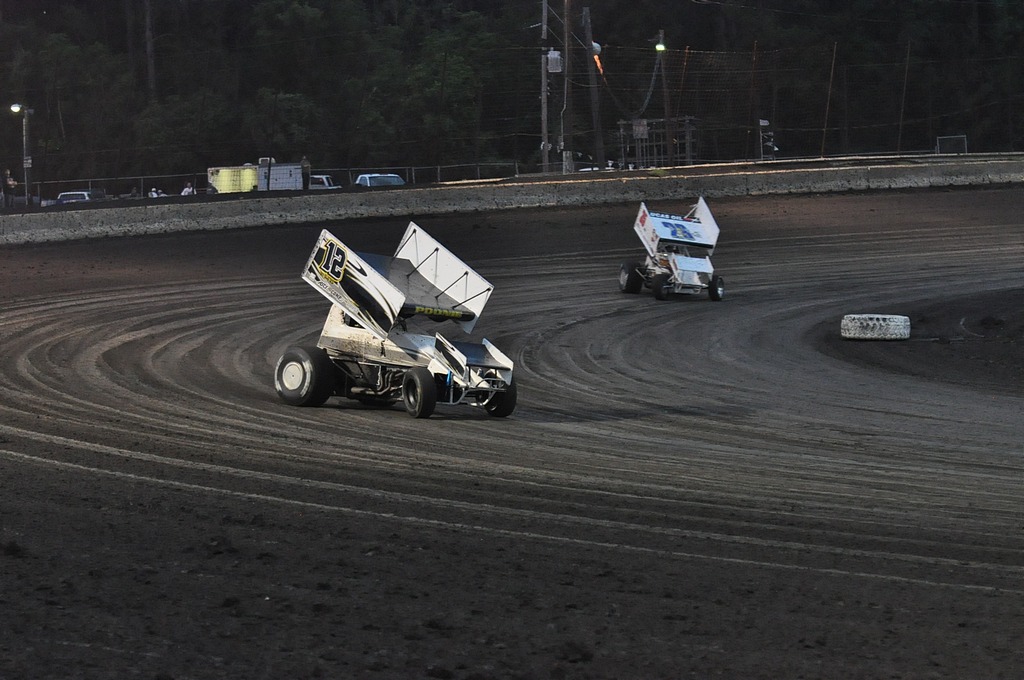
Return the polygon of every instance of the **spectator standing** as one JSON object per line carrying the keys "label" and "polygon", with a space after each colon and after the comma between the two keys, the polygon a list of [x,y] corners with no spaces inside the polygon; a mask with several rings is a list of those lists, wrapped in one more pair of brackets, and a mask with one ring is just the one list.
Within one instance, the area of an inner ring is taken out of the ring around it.
{"label": "spectator standing", "polygon": [[14,206],[15,195],[17,190],[18,184],[12,175],[10,169],[5,169],[3,175],[3,184],[2,188],[3,192],[3,206],[6,208],[13,208]]}
{"label": "spectator standing", "polygon": [[311,164],[306,155],[304,155],[301,160],[302,189],[307,192],[310,188],[311,170]]}
{"label": "spectator standing", "polygon": [[182,196],[190,196],[195,194],[195,192],[191,182],[186,182],[186,183],[181,193]]}

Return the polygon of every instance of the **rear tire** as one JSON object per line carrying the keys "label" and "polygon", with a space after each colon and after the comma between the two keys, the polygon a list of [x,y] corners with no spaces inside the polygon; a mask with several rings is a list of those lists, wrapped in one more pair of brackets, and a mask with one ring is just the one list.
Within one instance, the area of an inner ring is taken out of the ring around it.
{"label": "rear tire", "polygon": [[274,383],[277,393],[286,403],[297,406],[321,406],[335,391],[335,366],[324,349],[317,347],[294,346],[288,348],[281,356],[275,369]]}
{"label": "rear tire", "polygon": [[427,418],[434,412],[437,398],[437,387],[433,376],[427,368],[417,367],[407,371],[404,376],[402,390],[403,400],[407,413],[415,418]]}
{"label": "rear tire", "polygon": [[507,386],[506,391],[493,394],[484,406],[487,413],[494,417],[506,417],[512,414],[515,409],[517,401],[517,389],[514,377]]}
{"label": "rear tire", "polygon": [[725,290],[724,279],[720,276],[714,275],[711,279],[708,290],[710,300],[715,301],[720,301],[724,298]]}
{"label": "rear tire", "polygon": [[665,273],[654,276],[651,282],[651,286],[655,299],[660,300],[667,300],[671,291],[670,275]]}
{"label": "rear tire", "polygon": [[642,289],[644,280],[639,271],[641,264],[633,262],[627,262],[622,264],[620,268],[619,281],[620,290],[624,293],[631,294],[638,294]]}

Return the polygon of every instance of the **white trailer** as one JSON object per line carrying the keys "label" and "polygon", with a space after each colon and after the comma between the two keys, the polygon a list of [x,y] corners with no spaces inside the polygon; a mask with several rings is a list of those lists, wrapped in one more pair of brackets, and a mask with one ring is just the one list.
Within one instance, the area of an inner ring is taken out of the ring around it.
{"label": "white trailer", "polygon": [[[208,168],[207,177],[209,186],[213,186],[217,193],[233,193],[275,190],[303,190],[302,163],[277,163],[272,158],[264,157],[256,164],[249,164]],[[310,175],[309,190],[340,189],[329,174]]]}

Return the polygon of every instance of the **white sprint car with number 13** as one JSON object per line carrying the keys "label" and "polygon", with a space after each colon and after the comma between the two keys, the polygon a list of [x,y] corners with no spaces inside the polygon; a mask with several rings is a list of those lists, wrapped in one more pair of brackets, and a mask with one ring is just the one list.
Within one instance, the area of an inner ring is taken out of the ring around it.
{"label": "white sprint car with number 13", "polygon": [[725,295],[724,280],[715,273],[710,259],[719,237],[719,228],[705,200],[701,197],[686,216],[671,215],[649,211],[642,202],[633,227],[648,253],[645,262],[626,262],[621,265],[619,279],[620,290],[626,293],[637,294],[645,287],[651,289],[656,299],[665,300],[671,294],[695,294],[707,290],[710,300],[720,301]]}
{"label": "white sprint car with number 13", "polygon": [[480,406],[491,416],[508,417],[516,407],[517,389],[513,377],[513,362],[485,338],[480,343],[452,341],[437,333],[413,332],[410,325],[452,321],[471,333],[494,287],[417,225],[410,223],[393,257],[355,253],[327,230],[322,231],[301,277],[332,302],[317,345],[288,347],[277,362],[274,378],[276,391],[285,402],[299,406],[319,406],[336,394],[369,405],[389,406],[402,400],[407,412],[415,418],[429,418],[438,403]]}

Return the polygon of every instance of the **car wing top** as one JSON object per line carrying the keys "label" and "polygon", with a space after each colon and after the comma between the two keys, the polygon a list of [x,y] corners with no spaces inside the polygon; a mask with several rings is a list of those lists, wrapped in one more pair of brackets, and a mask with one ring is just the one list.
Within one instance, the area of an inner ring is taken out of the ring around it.
{"label": "car wing top", "polygon": [[414,223],[410,223],[393,257],[354,252],[327,230],[322,231],[301,277],[330,300],[341,307],[354,321],[383,340],[399,319],[419,314],[435,320],[454,320],[468,333],[472,331],[494,288],[491,284]]}

